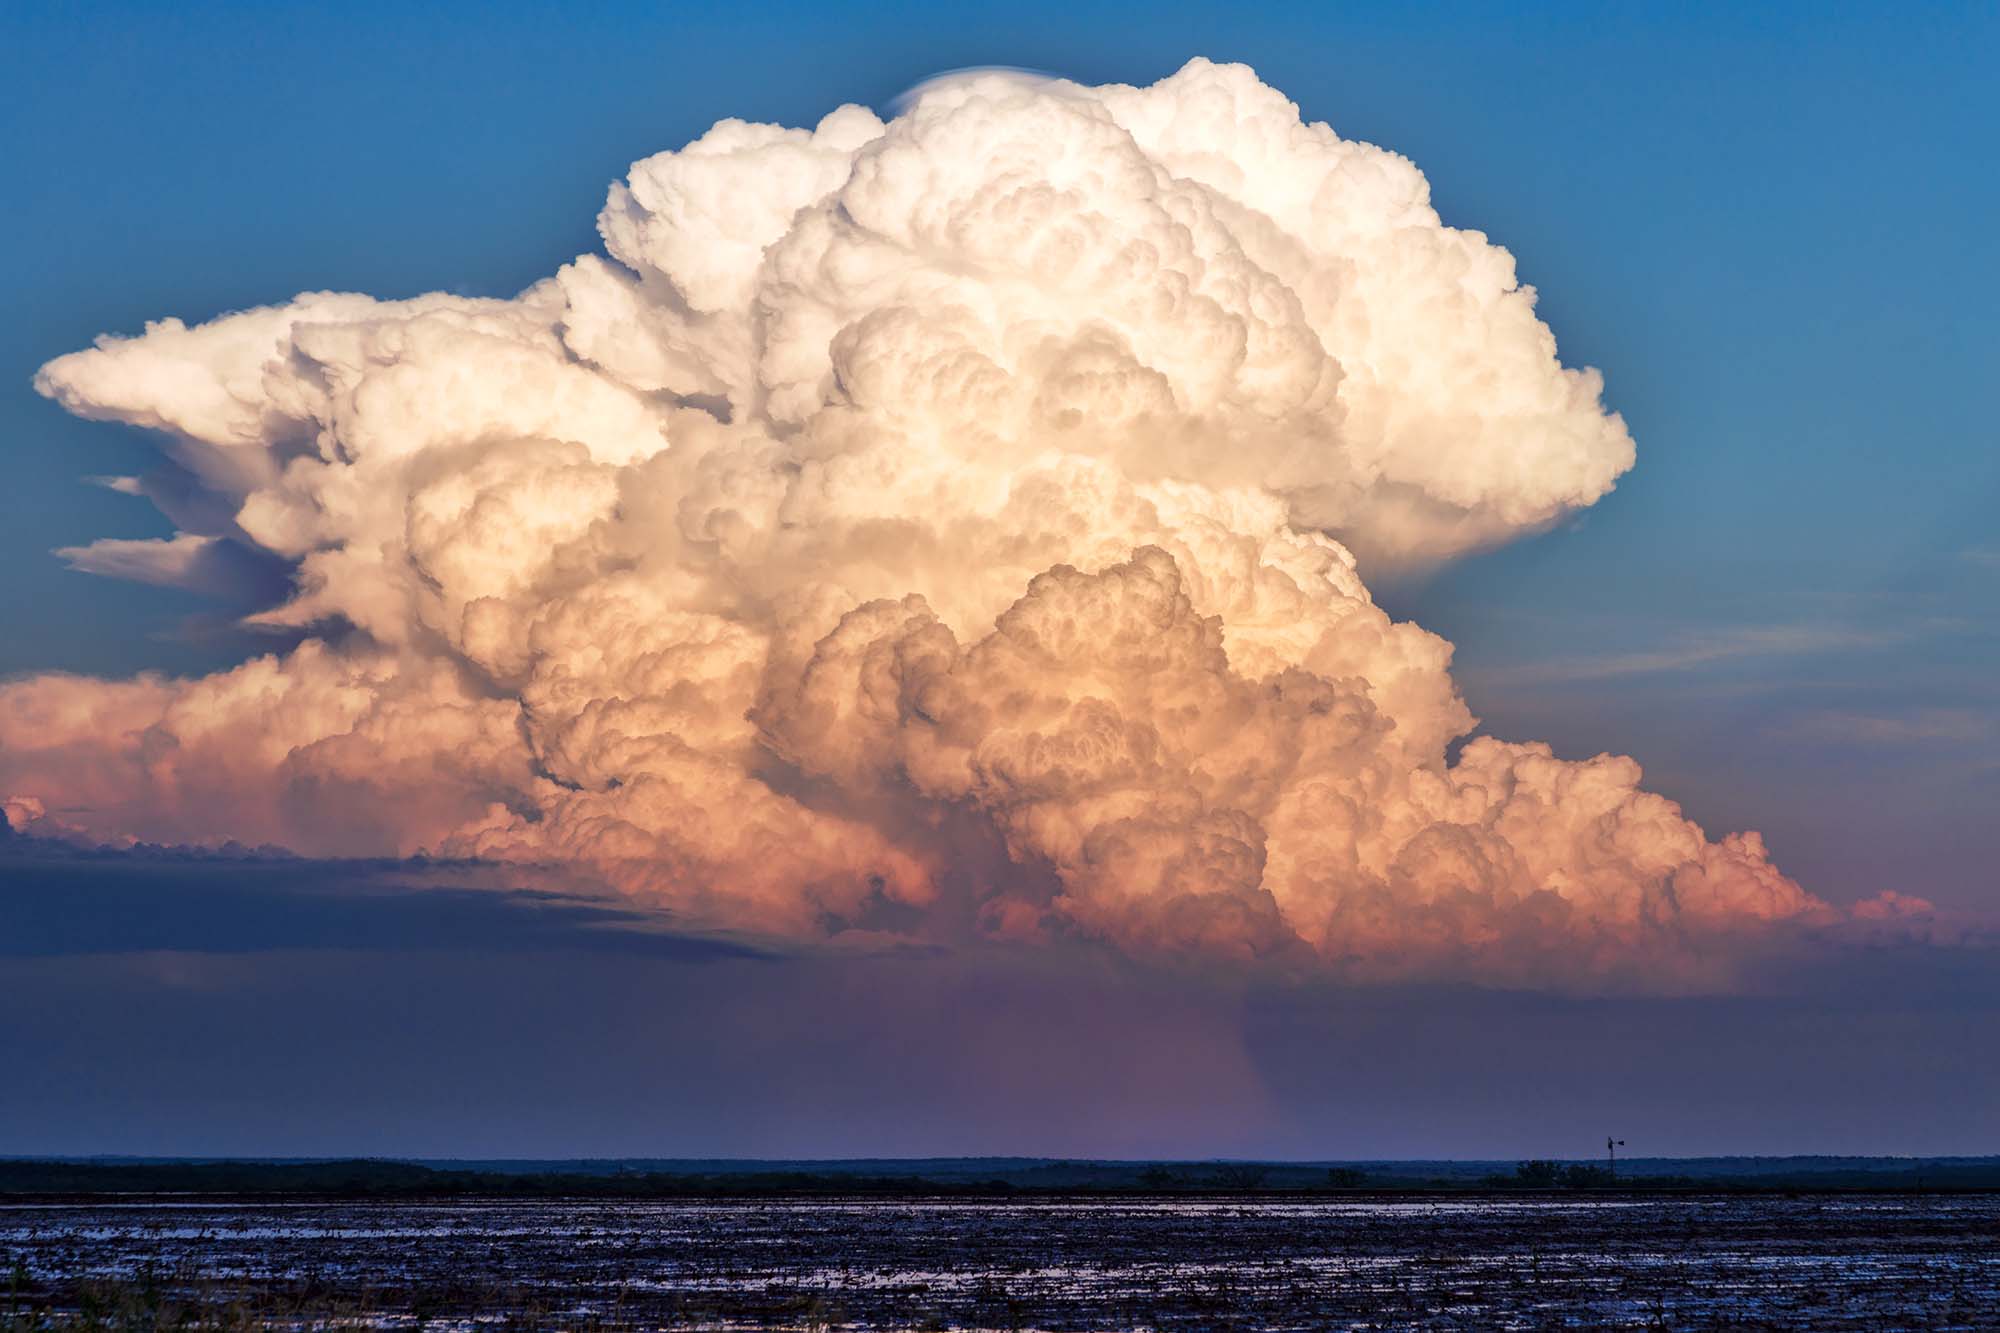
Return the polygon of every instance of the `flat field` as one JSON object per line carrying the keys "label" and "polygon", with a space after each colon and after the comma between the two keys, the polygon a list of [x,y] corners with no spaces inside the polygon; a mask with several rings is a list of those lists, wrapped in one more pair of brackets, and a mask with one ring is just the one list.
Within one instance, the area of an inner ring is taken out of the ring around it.
{"label": "flat field", "polygon": [[1610,1327],[1879,1329],[2000,1327],[2000,1195],[1628,1197],[872,1199],[669,1201],[460,1199],[442,1202],[128,1200],[0,1205],[0,1328],[92,1327],[677,1328],[903,1328],[1105,1330]]}

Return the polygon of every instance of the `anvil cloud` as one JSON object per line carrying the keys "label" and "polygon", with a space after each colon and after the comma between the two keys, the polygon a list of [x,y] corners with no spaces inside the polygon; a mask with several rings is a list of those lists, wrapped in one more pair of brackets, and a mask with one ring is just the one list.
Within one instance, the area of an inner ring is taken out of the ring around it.
{"label": "anvil cloud", "polygon": [[1254,959],[1360,978],[1435,976],[1518,983],[1717,981],[1746,933],[1837,916],[1773,866],[1755,832],[1711,840],[1620,756],[1566,763],[1543,746],[1480,738],[1449,674],[1450,644],[1379,609],[1357,570],[1429,565],[1539,529],[1606,494],[1635,452],[1594,371],[1566,368],[1506,250],[1441,222],[1412,163],[1313,123],[1245,68],[1198,61],[1147,89],[977,73],[928,84],[890,121],[846,105],[809,131],[725,120],[688,147],[637,162],[598,218],[607,254],[583,256],[512,300],[311,294],[192,327],[170,319],[47,364],[36,386],[74,413],[157,431],[163,466],[139,482],[181,535],[63,552],[86,571],[197,585],[224,547],[292,570],[290,595],[253,619],[306,632],[302,645],[203,679],[32,677],[0,687],[0,797],[18,830],[99,842],[274,843],[311,855],[449,855],[558,870],[694,924],[796,938],[1088,938],[1140,954]]}

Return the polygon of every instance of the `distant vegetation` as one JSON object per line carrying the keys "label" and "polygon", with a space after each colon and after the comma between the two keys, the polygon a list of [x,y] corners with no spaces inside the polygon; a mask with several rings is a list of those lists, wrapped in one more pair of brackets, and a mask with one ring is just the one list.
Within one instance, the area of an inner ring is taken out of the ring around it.
{"label": "distant vegetation", "polygon": [[0,1160],[0,1194],[60,1196],[112,1194],[297,1195],[344,1197],[514,1196],[519,1197],[688,1197],[770,1195],[1023,1195],[1089,1192],[1129,1195],[1163,1194],[1621,1190],[1626,1192],[1860,1190],[2000,1190],[2000,1158],[1922,1159],[1799,1158],[1621,1162],[1616,1177],[1601,1163],[1525,1160],[1510,1171],[1479,1163],[1138,1163],[987,1159],[948,1159],[906,1162],[510,1163],[428,1164],[389,1160],[302,1161]]}
{"label": "distant vegetation", "polygon": [[[1536,1189],[1577,1189],[1602,1188],[1617,1183],[1609,1168],[1592,1164],[1564,1163],[1551,1160],[1531,1160],[1519,1163],[1512,1178],[1491,1176],[1481,1183],[1496,1187],[1518,1187]],[[1656,1177],[1644,1183],[1657,1183]]]}

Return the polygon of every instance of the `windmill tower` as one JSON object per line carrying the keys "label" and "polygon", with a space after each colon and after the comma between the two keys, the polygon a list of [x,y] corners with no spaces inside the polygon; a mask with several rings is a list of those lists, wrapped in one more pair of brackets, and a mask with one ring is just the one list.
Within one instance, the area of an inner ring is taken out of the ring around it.
{"label": "windmill tower", "polygon": [[1616,1178],[1616,1147],[1625,1146],[1625,1141],[1607,1136],[1607,1142],[1608,1167],[1610,1176],[1614,1181]]}

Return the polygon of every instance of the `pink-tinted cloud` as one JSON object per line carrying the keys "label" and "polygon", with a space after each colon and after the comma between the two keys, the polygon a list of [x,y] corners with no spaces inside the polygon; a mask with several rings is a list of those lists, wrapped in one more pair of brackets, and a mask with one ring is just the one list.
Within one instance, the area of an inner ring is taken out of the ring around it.
{"label": "pink-tinted cloud", "polygon": [[[296,571],[292,595],[254,617],[264,625],[343,628],[203,680],[37,677],[0,687],[0,792],[16,827],[102,841],[275,843],[313,853],[444,853],[555,867],[696,922],[796,936],[917,937],[963,927],[1018,941],[1082,935],[1137,953],[1219,957],[1361,977],[1446,976],[1529,984],[1726,985],[1742,937],[1834,914],[1773,867],[1755,833],[1711,840],[1616,756],[1569,764],[1542,747],[1481,739],[1446,757],[1474,723],[1449,676],[1450,644],[1379,609],[1358,570],[1432,563],[1541,528],[1606,493],[1634,453],[1593,372],[1563,367],[1506,250],[1441,223],[1409,161],[1311,124],[1246,69],[1197,62],[1151,88],[1092,88],[992,71],[927,84],[891,121],[845,106],[808,131],[724,121],[692,145],[636,163],[598,219],[608,254],[585,256],[510,301],[313,294],[191,328],[171,319],[49,363],[36,384],[72,412],[156,430],[190,513]],[[99,544],[69,554],[79,568],[175,583],[218,536]]]}

